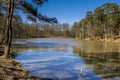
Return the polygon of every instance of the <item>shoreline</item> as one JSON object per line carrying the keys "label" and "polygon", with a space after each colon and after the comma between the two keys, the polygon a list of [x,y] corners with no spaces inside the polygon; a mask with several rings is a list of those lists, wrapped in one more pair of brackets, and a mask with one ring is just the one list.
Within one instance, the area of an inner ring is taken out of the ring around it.
{"label": "shoreline", "polygon": [[30,76],[30,72],[28,70],[24,69],[20,63],[21,62],[18,62],[14,59],[12,58],[8,59],[0,58],[0,80],[9,80],[7,79],[12,80],[53,80],[49,78],[42,78],[35,76]]}
{"label": "shoreline", "polygon": [[120,43],[120,38],[116,39],[93,39],[87,38],[82,40],[91,41],[98,41],[107,42]]}
{"label": "shoreline", "polygon": [[35,77],[29,76],[29,72],[21,67],[21,64],[14,59],[4,59],[0,58],[0,80],[9,80],[7,79],[12,80],[42,80],[38,77]]}

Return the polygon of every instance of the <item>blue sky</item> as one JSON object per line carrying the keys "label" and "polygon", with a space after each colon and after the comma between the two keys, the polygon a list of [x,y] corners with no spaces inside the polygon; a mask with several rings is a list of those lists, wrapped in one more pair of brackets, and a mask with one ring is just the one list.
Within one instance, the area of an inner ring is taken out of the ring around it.
{"label": "blue sky", "polygon": [[65,23],[74,24],[72,23],[77,22],[79,21],[83,18],[85,17],[87,11],[94,11],[95,8],[102,5],[103,4],[108,2],[113,3],[118,3],[116,4],[120,5],[120,0],[48,0],[48,2],[44,4],[43,5],[40,9],[39,7],[39,11],[42,12],[40,13],[49,17],[56,17],[60,23]]}

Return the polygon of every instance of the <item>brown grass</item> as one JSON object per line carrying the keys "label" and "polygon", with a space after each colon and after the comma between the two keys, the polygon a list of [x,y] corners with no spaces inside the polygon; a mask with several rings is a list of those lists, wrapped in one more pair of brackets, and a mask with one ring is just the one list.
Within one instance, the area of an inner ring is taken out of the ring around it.
{"label": "brown grass", "polygon": [[34,77],[32,77],[28,76],[28,71],[25,70],[21,68],[21,66],[19,62],[17,62],[13,59],[4,59],[0,58],[0,80],[40,80],[40,78]]}

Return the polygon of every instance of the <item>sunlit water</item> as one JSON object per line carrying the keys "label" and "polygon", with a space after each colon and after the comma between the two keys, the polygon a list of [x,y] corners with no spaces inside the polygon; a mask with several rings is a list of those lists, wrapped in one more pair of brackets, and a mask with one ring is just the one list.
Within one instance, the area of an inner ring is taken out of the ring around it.
{"label": "sunlit water", "polygon": [[16,56],[16,60],[20,62],[25,69],[29,70],[32,76],[38,76],[42,78],[49,78],[55,80],[101,80],[105,79],[112,80],[120,80],[120,46],[117,44],[112,43],[94,42],[88,41],[84,41],[69,39],[58,39],[44,38],[40,38],[38,39],[18,39],[13,42],[14,46],[13,47],[16,52],[17,50],[18,55]]}

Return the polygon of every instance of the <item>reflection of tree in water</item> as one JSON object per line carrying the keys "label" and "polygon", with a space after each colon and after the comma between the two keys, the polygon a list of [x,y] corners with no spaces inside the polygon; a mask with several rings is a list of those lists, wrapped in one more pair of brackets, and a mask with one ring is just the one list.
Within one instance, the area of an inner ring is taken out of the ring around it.
{"label": "reflection of tree in water", "polygon": [[103,59],[99,54],[98,56],[100,57],[96,57],[97,60],[94,66],[94,70],[96,73],[104,78],[120,77],[120,53],[116,53],[115,52],[111,53],[104,53],[105,55]]}
{"label": "reflection of tree in water", "polygon": [[[88,53],[80,52],[80,50],[78,49],[77,48],[75,52],[79,53],[79,57],[80,56],[85,60],[86,64],[88,64],[93,65],[94,69],[94,72],[103,78],[107,79],[108,78],[120,77],[120,53],[118,52],[111,52],[97,53]],[[78,50],[79,52],[77,52]]]}

